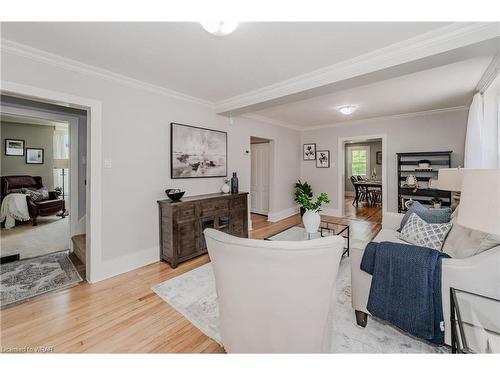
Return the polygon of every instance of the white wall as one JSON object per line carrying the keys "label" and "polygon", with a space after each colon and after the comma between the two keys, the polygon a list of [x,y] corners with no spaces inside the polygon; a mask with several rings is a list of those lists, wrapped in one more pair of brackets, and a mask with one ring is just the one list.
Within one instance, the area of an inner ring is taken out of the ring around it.
{"label": "white wall", "polygon": [[232,126],[226,117],[216,116],[212,107],[106,79],[97,75],[73,70],[2,50],[2,80],[36,87],[100,101],[102,105],[102,145],[103,159],[112,159],[112,169],[102,169],[102,261],[106,266],[106,277],[158,260],[158,217],[156,200],[165,198],[164,189],[168,187],[178,187],[186,190],[188,195],[218,192],[222,183],[222,178],[195,180],[170,180],[170,169],[169,130],[170,122],[176,122],[228,131],[228,172],[236,171],[240,178],[240,190],[248,190],[250,185],[250,156],[244,152],[250,149],[250,135],[276,140],[274,146],[276,154],[275,166],[276,194],[271,208],[277,212],[293,209],[292,186],[299,173],[300,134],[296,131],[242,118],[235,118]]}
{"label": "white wall", "polygon": [[466,109],[452,111],[403,117],[397,117],[353,122],[349,124],[302,132],[302,143],[316,143],[318,149],[330,150],[332,159],[331,168],[327,169],[317,169],[314,162],[302,161],[301,174],[301,179],[310,182],[315,193],[327,192],[333,201],[324,208],[337,211],[340,207],[337,201],[338,192],[337,171],[338,139],[351,136],[367,136],[383,134],[387,134],[387,195],[388,211],[397,212],[397,164],[396,153],[399,152],[452,150],[452,166],[463,165],[463,160],[467,114]]}

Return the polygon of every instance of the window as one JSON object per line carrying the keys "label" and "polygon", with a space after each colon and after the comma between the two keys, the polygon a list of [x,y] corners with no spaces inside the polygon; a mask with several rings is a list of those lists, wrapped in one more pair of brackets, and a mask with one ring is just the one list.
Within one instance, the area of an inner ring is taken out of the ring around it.
{"label": "window", "polygon": [[349,176],[363,176],[365,177],[369,175],[370,155],[370,146],[360,146],[358,147],[352,147],[348,148],[348,154]]}

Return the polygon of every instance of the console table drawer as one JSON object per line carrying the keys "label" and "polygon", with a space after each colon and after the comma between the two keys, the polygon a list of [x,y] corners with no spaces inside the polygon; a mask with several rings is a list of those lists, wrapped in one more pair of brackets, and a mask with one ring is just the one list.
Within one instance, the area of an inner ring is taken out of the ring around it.
{"label": "console table drawer", "polygon": [[229,208],[229,202],[226,200],[213,200],[215,201],[211,201],[205,202],[200,204],[200,215],[203,216],[210,215],[214,213],[215,211],[224,210],[228,210]]}
{"label": "console table drawer", "polygon": [[178,218],[179,220],[195,218],[196,216],[195,205],[183,205],[179,207],[178,208]]}

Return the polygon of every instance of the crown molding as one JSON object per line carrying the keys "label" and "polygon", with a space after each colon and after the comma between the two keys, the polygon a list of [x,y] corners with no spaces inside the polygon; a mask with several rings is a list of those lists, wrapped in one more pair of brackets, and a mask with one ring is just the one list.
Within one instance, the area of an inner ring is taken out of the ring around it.
{"label": "crown molding", "polygon": [[309,127],[305,128],[300,128],[302,132],[322,129],[339,127],[347,125],[355,125],[364,124],[368,122],[382,121],[395,119],[408,118],[431,115],[453,112],[464,111],[468,110],[470,108],[467,106],[456,106],[458,107],[453,107],[423,111],[407,113],[384,116],[374,117],[364,119],[344,121],[335,123],[328,124]]}
{"label": "crown molding", "polygon": [[217,113],[225,113],[260,103],[312,89],[391,67],[469,45],[500,36],[500,23],[473,22],[475,23],[455,23],[414,37],[362,55],[302,75],[233,97],[215,103],[215,109]]}
{"label": "crown molding", "polygon": [[295,125],[282,121],[274,119],[264,116],[252,113],[245,113],[245,114],[238,116],[240,117],[257,121],[265,123],[272,125],[278,126],[298,131],[304,131],[302,130],[304,129],[299,126]]}
{"label": "crown molding", "polygon": [[101,68],[48,52],[31,47],[17,42],[2,38],[1,41],[1,48],[2,52],[6,52],[33,60],[39,62],[65,69],[71,71],[86,74],[101,78],[134,88],[139,88],[147,91],[177,99],[190,102],[212,108],[214,108],[214,103],[206,100],[195,97],[173,90],[139,80]]}
{"label": "crown molding", "polygon": [[482,93],[488,89],[488,88],[499,74],[500,70],[500,51],[494,57],[476,86],[476,91]]}

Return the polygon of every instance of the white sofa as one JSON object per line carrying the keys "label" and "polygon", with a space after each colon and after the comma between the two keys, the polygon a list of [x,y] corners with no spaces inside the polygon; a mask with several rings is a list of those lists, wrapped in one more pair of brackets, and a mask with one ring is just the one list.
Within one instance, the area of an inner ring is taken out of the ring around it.
{"label": "white sofa", "polygon": [[228,353],[312,353],[328,351],[330,347],[332,330],[331,324],[333,300],[337,273],[345,242],[343,237],[333,236],[307,241],[267,241],[238,238],[212,229],[206,229],[204,233],[215,277],[220,316],[220,329],[223,346]]}
{"label": "white sofa", "polygon": [[[446,258],[442,260],[442,303],[445,322],[445,343],[451,346],[450,311],[450,287],[496,298],[500,298],[500,245],[472,257],[461,259]],[[352,294],[352,305],[355,311],[358,325],[365,326],[367,322],[367,306],[372,276],[360,269],[360,265],[364,249],[351,248],[351,272]],[[382,229],[373,241],[378,242],[386,241],[404,243],[398,236],[397,230],[404,215],[402,214],[388,212],[383,215]]]}

